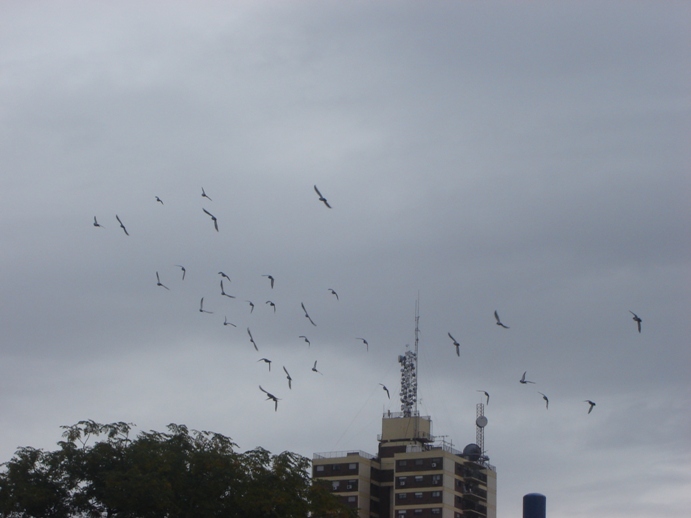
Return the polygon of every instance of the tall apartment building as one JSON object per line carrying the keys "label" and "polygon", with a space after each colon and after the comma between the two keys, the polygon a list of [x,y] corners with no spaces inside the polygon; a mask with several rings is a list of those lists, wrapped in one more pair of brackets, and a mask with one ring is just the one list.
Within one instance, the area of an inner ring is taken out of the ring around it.
{"label": "tall apartment building", "polygon": [[484,413],[484,405],[479,404],[476,418],[477,432],[476,443],[468,444],[461,453],[443,441],[436,441],[432,433],[432,422],[430,416],[420,416],[415,407],[417,388],[417,352],[408,351],[398,359],[403,366],[401,387],[402,413],[384,413],[377,456],[360,451],[315,453],[313,457],[313,479],[325,481],[333,492],[351,507],[358,509],[360,518],[496,518],[496,471],[484,454],[484,427],[487,423]]}

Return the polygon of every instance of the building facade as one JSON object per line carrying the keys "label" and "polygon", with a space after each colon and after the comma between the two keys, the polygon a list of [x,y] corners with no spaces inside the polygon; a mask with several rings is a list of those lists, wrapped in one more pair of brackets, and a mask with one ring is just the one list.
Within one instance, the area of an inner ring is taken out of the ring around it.
{"label": "building facade", "polygon": [[496,470],[481,453],[482,449],[471,443],[462,453],[443,442],[437,442],[432,434],[431,418],[405,409],[400,413],[386,413],[382,419],[382,432],[378,439],[378,454],[373,455],[360,451],[314,453],[312,471],[314,480],[321,480],[348,505],[358,510],[359,518],[496,518],[496,501],[497,483]]}

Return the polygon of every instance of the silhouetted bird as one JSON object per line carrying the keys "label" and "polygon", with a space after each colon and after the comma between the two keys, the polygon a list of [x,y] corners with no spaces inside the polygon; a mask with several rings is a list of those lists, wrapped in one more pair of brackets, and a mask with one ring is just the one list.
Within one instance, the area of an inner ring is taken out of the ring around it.
{"label": "silhouetted bird", "polygon": [[219,230],[218,227],[217,218],[212,214],[210,212],[203,208],[203,212],[210,216],[214,224],[215,229],[218,233]]}
{"label": "silhouetted bird", "polygon": [[202,186],[202,191],[201,196],[206,198],[210,200],[211,202],[212,200],[205,192],[205,191],[203,187]]}
{"label": "silhouetted bird", "polygon": [[319,197],[319,201],[322,201],[327,207],[331,209],[332,208],[329,204],[327,200],[320,192],[316,185],[314,185],[314,189],[316,193],[317,193]]}
{"label": "silhouetted bird", "polygon": [[584,400],[584,402],[586,402],[590,405],[589,408],[588,413],[589,415],[592,411],[594,406],[596,406],[596,403],[590,400]]}
{"label": "silhouetted bird", "polygon": [[237,297],[228,294],[224,291],[223,280],[222,278],[220,281],[221,295],[230,298],[235,298]]}
{"label": "silhouetted bird", "polygon": [[160,273],[156,272],[157,284],[157,286],[163,287],[167,290],[169,290],[169,288],[163,284],[162,284],[160,280],[159,274]]}
{"label": "silhouetted bird", "polygon": [[479,392],[483,393],[486,397],[486,404],[488,405],[490,397],[489,393],[483,390],[476,390]]}
{"label": "silhouetted bird", "polygon": [[328,291],[330,291],[337,299],[338,301],[339,299],[339,297],[337,293],[331,288],[329,288]]}
{"label": "silhouetted bird", "polygon": [[250,307],[250,313],[252,313],[254,308],[254,306],[253,302],[252,302],[248,300],[245,301],[248,302],[248,303]]}
{"label": "silhouetted bird", "polygon": [[495,310],[494,314],[496,321],[496,325],[498,325],[506,329],[509,329],[509,327],[503,324],[501,321],[497,311]]}
{"label": "silhouetted bird", "polygon": [[277,411],[277,408],[278,402],[280,399],[275,396],[262,388],[260,384],[259,386],[260,390],[265,393],[268,397],[267,396],[267,400],[273,400],[275,403],[275,411]]}
{"label": "silhouetted bird", "polygon": [[249,328],[248,326],[247,330],[250,340],[256,351],[258,351],[258,349],[257,345],[253,339],[253,337]]}
{"label": "silhouetted bird", "polygon": [[122,222],[117,214],[116,213],[116,218],[120,226],[123,230],[126,235],[129,236],[129,234],[126,228]]}
{"label": "silhouetted bird", "polygon": [[203,305],[204,297],[202,297],[200,303],[199,313],[200,312],[212,314],[214,312],[208,311],[203,309]]}
{"label": "silhouetted bird", "polygon": [[276,307],[275,303],[269,300],[265,302],[269,305],[273,308],[274,314],[276,311]]}
{"label": "silhouetted bird", "polygon": [[367,351],[368,351],[369,345],[367,340],[363,338],[359,337],[358,337],[355,339],[361,340],[366,346]]}
{"label": "silhouetted bird", "polygon": [[265,277],[267,277],[270,281],[270,285],[272,290],[274,287],[274,277],[271,275],[261,275]]}
{"label": "silhouetted bird", "polygon": [[314,364],[311,370],[314,372],[318,373],[323,375],[324,374],[317,370],[317,361],[315,360]]}
{"label": "silhouetted bird", "polygon": [[186,268],[184,266],[180,265],[174,265],[181,268],[182,274],[182,280],[186,279],[185,278],[186,272]]}
{"label": "silhouetted bird", "polygon": [[292,379],[284,365],[283,368],[283,369],[286,374],[289,385],[289,389],[292,389]]}
{"label": "silhouetted bird", "polygon": [[547,396],[543,393],[539,392],[538,393],[542,395],[544,400],[545,400],[546,404],[546,409],[548,409],[549,404],[549,400]]}
{"label": "silhouetted bird", "polygon": [[103,228],[105,228],[97,222],[97,219],[95,215],[94,218],[93,226]]}
{"label": "silhouetted bird", "polygon": [[390,394],[388,389],[384,384],[380,383],[379,383],[383,388],[383,389],[387,394],[388,399],[390,399]]}
{"label": "silhouetted bird", "polygon": [[221,271],[219,271],[218,274],[225,278],[230,282],[232,282],[229,276],[223,272]]}
{"label": "silhouetted bird", "polygon": [[526,380],[526,375],[527,371],[526,370],[523,374],[522,379],[521,377],[520,383],[525,384],[529,384],[527,383],[534,384],[535,384],[535,382]]}
{"label": "silhouetted bird", "polygon": [[305,339],[304,340],[310,347],[311,343],[309,339],[305,336],[304,335],[300,335],[299,338]]}
{"label": "silhouetted bird", "polygon": [[155,197],[156,201],[162,204],[163,206],[163,202],[160,197],[156,196]]}
{"label": "silhouetted bird", "polygon": [[257,361],[257,362],[262,361],[268,364],[269,371],[271,371],[271,365],[272,361],[266,358],[262,358],[258,360]]}
{"label": "silhouetted bird", "polygon": [[633,315],[633,319],[637,324],[639,334],[640,332],[641,334],[641,327],[642,319],[639,318],[636,314],[629,310],[629,312]]}
{"label": "silhouetted bird", "polygon": [[309,315],[304,305],[305,304],[301,302],[301,306],[304,312],[305,316],[310,322],[313,326],[317,326],[316,325]]}
{"label": "silhouetted bird", "polygon": [[448,336],[450,337],[453,342],[454,347],[455,345],[456,350],[456,354],[460,357],[460,345],[456,340],[451,334],[452,333],[448,332]]}

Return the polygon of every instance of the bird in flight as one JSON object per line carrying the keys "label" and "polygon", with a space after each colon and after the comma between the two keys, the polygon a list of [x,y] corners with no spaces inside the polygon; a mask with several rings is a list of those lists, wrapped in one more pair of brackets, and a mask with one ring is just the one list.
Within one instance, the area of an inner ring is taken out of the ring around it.
{"label": "bird in flight", "polygon": [[496,325],[500,326],[506,329],[509,329],[509,327],[503,324],[501,321],[497,311],[495,310],[494,314],[496,321]]}
{"label": "bird in flight", "polygon": [[522,376],[521,380],[519,380],[521,384],[526,384],[530,383],[531,384],[535,384],[535,382],[526,380],[525,378],[526,378],[527,371],[525,371]]}
{"label": "bird in flight", "polygon": [[121,221],[118,215],[116,213],[116,218],[120,226],[123,230],[126,235],[129,236],[129,234],[126,228],[122,222]]}
{"label": "bird in flight", "polygon": [[267,304],[271,306],[272,306],[274,313],[276,312],[276,307],[275,303],[269,300],[267,300],[266,303]]}
{"label": "bird in flight", "polygon": [[310,322],[313,326],[317,326],[316,325],[309,315],[304,305],[305,304],[301,302],[301,306],[304,312],[305,316]]}
{"label": "bird in flight", "polygon": [[248,326],[247,330],[250,340],[256,351],[258,351],[258,349],[257,345],[253,339],[253,337],[249,328]]}
{"label": "bird in flight", "polygon": [[162,205],[164,204],[160,197],[156,196],[155,197],[156,201],[162,204]]}
{"label": "bird in flight", "polygon": [[339,297],[335,290],[334,290],[331,288],[329,288],[328,291],[329,291],[335,296],[338,301],[339,299]]}
{"label": "bird in flight", "polygon": [[93,225],[95,227],[106,228],[104,227],[98,223],[96,216],[94,216],[94,220]]}
{"label": "bird in flight", "polygon": [[637,316],[636,314],[629,310],[629,312],[633,315],[633,319],[637,324],[639,334],[640,332],[641,334],[641,327],[642,319]]}
{"label": "bird in flight", "polygon": [[326,206],[327,207],[331,209],[332,208],[329,204],[327,200],[320,192],[316,185],[314,185],[314,189],[316,193],[317,193],[319,197],[319,201],[322,201]]}
{"label": "bird in flight", "polygon": [[451,334],[452,333],[448,332],[448,336],[450,337],[453,342],[453,344],[456,348],[456,353],[460,358],[460,345],[456,340]]}
{"label": "bird in flight", "polygon": [[219,230],[218,227],[217,218],[212,214],[205,209],[203,207],[203,212],[210,216],[213,221],[215,229],[218,233]]}
{"label": "bird in flight", "polygon": [[254,306],[253,302],[252,302],[248,300],[245,301],[248,302],[248,303],[250,307],[250,313],[252,313],[254,308]]}
{"label": "bird in flight", "polygon": [[546,409],[548,409],[549,404],[549,400],[547,396],[543,393],[539,392],[538,393],[542,395],[544,400],[545,400],[546,404]]}
{"label": "bird in flight", "polygon": [[225,326],[229,325],[233,327],[238,327],[234,324],[231,324],[233,323],[227,321],[227,317],[224,317],[224,326]]}
{"label": "bird in flight", "polygon": [[368,352],[369,346],[369,345],[366,339],[360,337],[356,337],[356,339],[361,340],[366,346]]}
{"label": "bird in flight", "polygon": [[283,368],[283,369],[286,374],[289,385],[289,389],[292,389],[292,379],[284,365]]}
{"label": "bird in flight", "polygon": [[486,404],[488,405],[490,397],[489,393],[483,390],[476,390],[479,392],[483,393],[486,397]]}
{"label": "bird in flight", "polygon": [[200,312],[212,314],[214,312],[208,311],[203,309],[203,305],[204,297],[202,297],[200,303],[199,313]]}
{"label": "bird in flight", "polygon": [[596,403],[590,400],[585,400],[583,401],[589,404],[589,408],[588,413],[589,415],[592,411],[594,406],[596,406]]}
{"label": "bird in flight", "polygon": [[387,394],[388,399],[390,399],[390,394],[388,389],[384,384],[380,383],[378,384],[381,385],[383,389]]}
{"label": "bird in flight", "polygon": [[257,361],[257,362],[262,361],[268,364],[269,371],[271,371],[271,365],[272,361],[266,358],[262,358],[258,360]]}
{"label": "bird in flight", "polygon": [[212,200],[205,192],[205,191],[203,187],[202,186],[202,191],[201,196],[206,198],[210,200],[211,202]]}
{"label": "bird in flight", "polygon": [[230,282],[232,282],[229,276],[223,272],[221,271],[219,271],[218,274],[222,276],[221,277],[225,278]]}
{"label": "bird in flight", "polygon": [[303,335],[300,335],[299,338],[302,338],[310,347],[311,343],[307,337]]}
{"label": "bird in flight", "polygon": [[186,269],[184,266],[180,265],[174,265],[181,268],[182,274],[182,280],[184,280],[185,279]]}
{"label": "bird in flight", "polygon": [[237,297],[228,294],[224,291],[223,280],[222,278],[220,281],[221,293],[221,295],[224,296],[231,298],[235,298]]}
{"label": "bird in flight", "polygon": [[280,399],[275,396],[264,389],[259,385],[260,390],[265,393],[268,397],[267,396],[267,400],[273,400],[275,404],[275,411],[277,411],[277,406]]}
{"label": "bird in flight", "polygon": [[317,370],[317,361],[315,360],[314,364],[311,370],[316,373],[323,375],[324,374]]}
{"label": "bird in flight", "polygon": [[267,277],[270,281],[270,285],[272,290],[274,287],[274,277],[272,275],[268,275],[268,274],[266,275],[261,275],[265,277]]}
{"label": "bird in flight", "polygon": [[156,272],[157,284],[157,286],[163,287],[167,290],[169,290],[169,288],[163,284],[162,284],[160,280],[159,274],[160,273]]}

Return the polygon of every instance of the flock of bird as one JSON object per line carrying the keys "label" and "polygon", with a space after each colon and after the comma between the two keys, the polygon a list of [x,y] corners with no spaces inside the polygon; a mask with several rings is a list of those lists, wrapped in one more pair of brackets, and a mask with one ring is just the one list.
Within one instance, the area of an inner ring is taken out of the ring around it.
{"label": "flock of bird", "polygon": [[[222,271],[218,271],[219,281],[220,295],[232,299],[237,297],[226,292],[224,281],[232,282],[230,277]],[[266,400],[274,402],[274,410],[278,411],[278,403],[281,399],[259,385],[259,390],[266,395]],[[218,218],[203,206],[202,212],[210,217],[215,231],[219,232]],[[461,356],[460,349],[461,345],[449,331],[448,336],[451,340],[457,356]],[[322,194],[315,184],[314,188],[319,200],[328,208],[332,208],[328,201]],[[304,316],[312,326],[318,326],[309,314],[303,301],[301,307]],[[246,330],[250,343],[257,353],[259,349],[249,326]],[[293,379],[285,365],[283,367],[289,390],[292,390]],[[169,287],[162,282],[160,274],[156,270],[156,286],[170,291]],[[505,329],[511,329],[503,323],[496,309],[494,315],[496,325]],[[638,332],[641,333],[642,320],[635,312],[630,311],[637,326]],[[120,217],[116,214],[115,219],[126,236],[131,236]],[[275,284],[275,277],[270,274],[263,274],[269,283],[269,289],[273,291]],[[214,312],[204,308],[204,296],[199,301],[199,313],[212,314]],[[519,381],[522,385],[535,384],[537,382],[526,379],[527,371],[525,371]],[[186,279],[187,269],[182,264],[175,264],[180,269],[182,282]],[[272,359],[261,357],[256,362],[264,362],[268,367],[268,371],[271,372]],[[271,300],[266,300],[265,303],[275,314],[277,309],[276,303]],[[591,400],[587,399],[583,401],[589,405],[588,413],[589,415],[597,404]],[[545,403],[545,408],[549,410],[549,399],[547,395],[538,391]],[[326,290],[339,302],[340,299],[338,294],[332,287]],[[365,345],[367,351],[369,351],[369,344],[366,338],[360,337],[354,337]],[[317,368],[318,361],[315,360],[311,369],[312,372],[323,375]],[[228,321],[227,315],[222,322],[224,326],[238,327],[233,323]],[[93,226],[99,228],[105,228],[94,215]],[[248,303],[250,314],[255,310],[255,304],[250,300],[244,300]],[[485,396],[487,406],[491,395],[485,390],[477,390]],[[213,202],[202,186],[201,191],[201,197]],[[297,337],[301,339],[310,347],[311,343],[306,335],[300,335]],[[390,391],[384,384],[379,383],[389,399],[391,399]],[[165,205],[163,201],[159,196],[155,196],[155,202]]]}
{"label": "flock of bird", "polygon": [[[236,296],[227,292],[223,281],[232,282],[231,277],[222,271],[218,271],[219,279],[220,295],[235,300]],[[267,401],[273,401],[275,411],[278,411],[278,403],[281,399],[259,385],[259,390],[265,394]],[[202,207],[203,213],[210,217],[215,231],[219,233],[219,225],[218,218],[206,208]],[[304,316],[311,325],[316,327],[317,325],[310,315],[304,303],[301,301],[300,305]],[[259,347],[253,336],[251,329],[247,326],[246,330],[249,342],[258,353]],[[314,190],[318,196],[318,201],[322,202],[328,209],[332,208],[328,201],[321,193],[315,184]],[[157,287],[170,291],[170,287],[162,282],[160,273],[156,270],[155,275]],[[214,312],[204,307],[205,296],[200,298],[198,312],[212,315]],[[126,236],[131,236],[120,216],[116,214],[115,217],[118,224]],[[276,282],[275,277],[270,274],[262,274],[268,280],[268,289],[273,290]],[[292,390],[292,384],[293,380],[287,368],[283,366],[289,390]],[[185,280],[187,273],[187,268],[181,264],[174,265],[181,270],[181,281]],[[271,300],[266,300],[265,305],[269,306],[274,314],[277,310],[277,304]],[[318,360],[314,360],[310,371],[320,375],[324,374],[317,368]],[[263,356],[256,362],[264,362],[268,367],[270,373],[272,360]],[[332,288],[326,289],[336,301],[340,300],[338,293]],[[201,197],[209,201],[213,201],[202,186],[201,191]],[[249,306],[249,312],[253,313],[256,305],[250,300],[244,300]],[[231,323],[225,315],[223,325],[236,328],[237,324]],[[99,228],[105,228],[94,215],[93,226]],[[310,347],[311,342],[306,335],[300,335],[297,337],[301,339]],[[357,337],[356,339],[362,341],[368,352],[369,344],[365,338]],[[166,205],[161,197],[154,196],[155,202]]]}
{"label": "flock of bird", "polygon": [[[642,319],[636,314],[629,310],[629,312],[633,315],[633,319],[637,325],[638,332],[641,333],[642,327],[641,329]],[[460,344],[449,332],[448,335],[455,347],[457,356],[460,356]],[[537,383],[526,379],[527,371],[524,371],[519,382],[524,385],[531,384],[535,384]],[[509,327],[502,323],[497,311],[495,309],[494,315],[497,325],[505,329],[509,329]],[[538,391],[545,403],[545,408],[549,410],[549,399],[547,395],[542,392]],[[588,399],[583,401],[584,402],[588,403],[589,407],[587,413],[590,414],[596,405],[596,403]],[[486,399],[486,403],[488,406],[490,397],[488,392],[483,390],[477,390],[485,395]]]}

